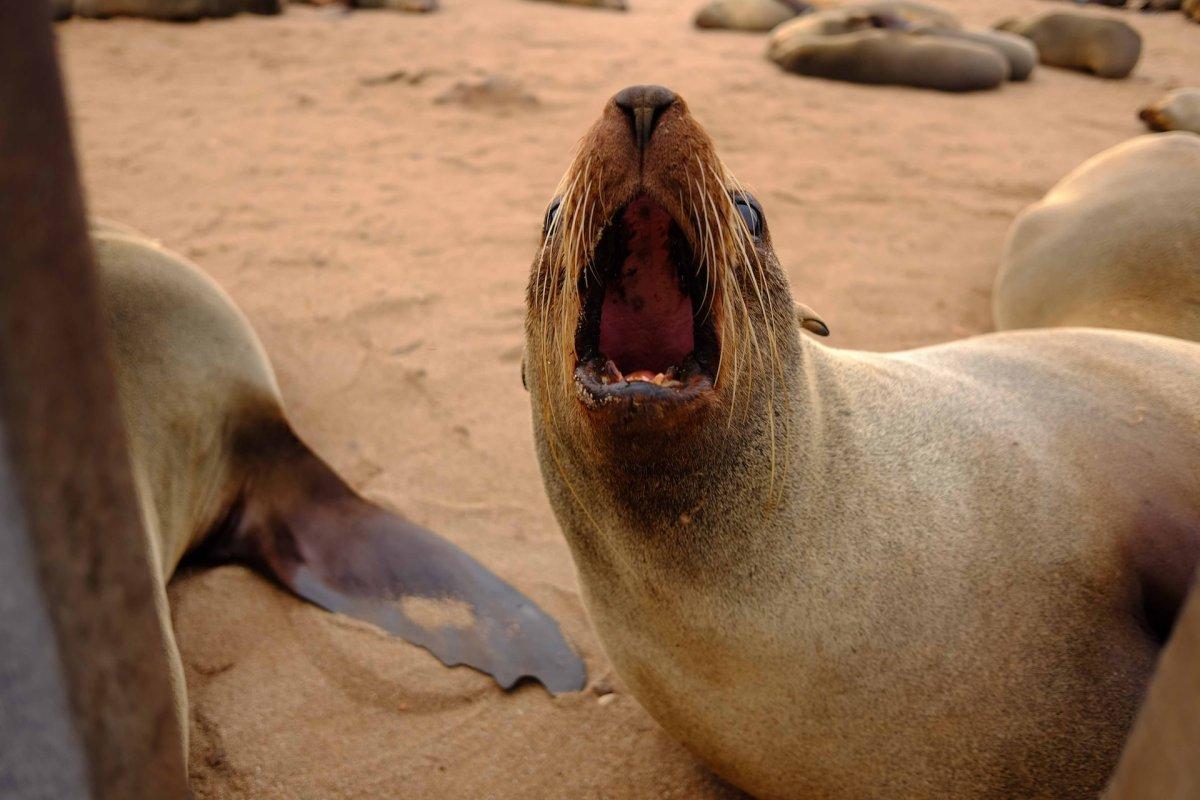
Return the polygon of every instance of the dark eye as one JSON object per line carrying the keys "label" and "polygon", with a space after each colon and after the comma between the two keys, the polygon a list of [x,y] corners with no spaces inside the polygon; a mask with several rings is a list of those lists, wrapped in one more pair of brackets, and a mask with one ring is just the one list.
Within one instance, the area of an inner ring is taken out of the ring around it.
{"label": "dark eye", "polygon": [[756,200],[746,195],[740,195],[734,198],[735,205],[742,219],[748,230],[755,239],[760,239],[763,232],[762,212]]}
{"label": "dark eye", "polygon": [[548,235],[555,223],[559,209],[562,203],[562,198],[555,198],[550,205],[546,212],[543,227],[543,236]]}

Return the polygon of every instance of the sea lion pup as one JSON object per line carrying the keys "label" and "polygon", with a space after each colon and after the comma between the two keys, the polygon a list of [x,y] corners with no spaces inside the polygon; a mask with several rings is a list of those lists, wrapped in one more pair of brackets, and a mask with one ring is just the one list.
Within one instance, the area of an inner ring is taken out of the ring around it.
{"label": "sea lion pup", "polygon": [[1159,132],[1172,131],[1186,131],[1200,134],[1200,88],[1183,88],[1172,91],[1153,103],[1140,110],[1139,117],[1151,130]]}
{"label": "sea lion pup", "polygon": [[[364,620],[424,647],[448,665],[467,664],[490,674],[505,688],[530,675],[555,692],[578,690],[583,685],[583,668],[554,623],[537,606],[448,541],[363,499],[298,438],[285,416],[273,371],[252,328],[226,294],[196,266],[152,242],[107,225],[92,230],[100,285],[119,395],[152,561],[159,569],[158,605],[167,641],[173,643],[164,585],[187,553],[200,561],[242,561],[319,606]],[[181,671],[176,677],[182,719],[187,719]]]}
{"label": "sea lion pup", "polygon": [[[547,492],[576,562],[583,597],[606,652],[634,695],[662,725],[731,782],[759,798],[1094,798],[1104,785],[1199,557],[1200,344],[1136,333],[1089,330],[1012,331],[896,354],[841,351],[802,335],[761,204],[733,181],[683,100],[663,87],[631,87],[615,95],[584,139],[551,204],[528,286],[524,378],[531,394],[533,431]],[[802,309],[800,323],[819,334],[825,326]]]}
{"label": "sea lion pup", "polygon": [[712,0],[697,12],[694,22],[695,26],[702,29],[725,29],[752,32],[764,32],[769,31],[781,23],[810,10],[812,7],[800,0]]}
{"label": "sea lion pup", "polygon": [[819,12],[803,16],[779,26],[770,34],[767,57],[785,70],[808,76],[872,84],[895,84],[949,91],[971,91],[996,88],[1009,77],[1010,69],[1007,59],[993,48],[972,42],[927,35],[916,35],[908,29],[908,21],[898,16],[847,8]]}
{"label": "sea lion pup", "polygon": [[1042,64],[1089,72],[1103,78],[1118,79],[1128,77],[1140,59],[1142,40],[1137,30],[1121,20],[1072,12],[1051,11],[1041,13],[1023,20],[1014,18],[996,23],[995,29],[1014,33],[1029,38],[1036,46]]}
{"label": "sea lion pup", "polygon": [[1135,137],[1092,158],[1065,177],[1043,199],[1022,211],[1009,231],[993,296],[993,314],[998,329],[1083,325],[1144,331],[1200,341],[1200,136],[1181,132]]}

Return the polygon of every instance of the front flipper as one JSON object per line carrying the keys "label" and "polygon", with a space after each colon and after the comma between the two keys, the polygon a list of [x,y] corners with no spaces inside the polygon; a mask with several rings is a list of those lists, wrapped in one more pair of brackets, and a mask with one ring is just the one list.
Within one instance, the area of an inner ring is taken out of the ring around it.
{"label": "front flipper", "polygon": [[581,690],[586,680],[585,666],[566,641],[556,622],[526,597],[452,543],[363,499],[302,443],[292,437],[295,447],[284,458],[255,459],[261,466],[249,473],[241,499],[213,543],[213,555],[246,561],[314,604],[370,623],[430,651],[447,666],[467,665],[491,675],[503,689],[511,689],[522,677],[532,677],[554,694]]}

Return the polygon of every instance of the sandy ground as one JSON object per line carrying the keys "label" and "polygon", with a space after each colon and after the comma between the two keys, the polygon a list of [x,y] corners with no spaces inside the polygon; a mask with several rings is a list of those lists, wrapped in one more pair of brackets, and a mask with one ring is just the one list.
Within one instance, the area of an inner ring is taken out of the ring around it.
{"label": "sandy ground", "polygon": [[[1143,62],[1132,79],[1116,83],[1042,67],[1031,83],[970,96],[839,84],[785,75],[764,59],[761,36],[693,31],[691,3],[637,0],[628,15],[518,0],[445,0],[442,12],[428,16],[293,8],[280,18],[247,17],[189,25],[72,21],[58,27],[92,211],[138,227],[198,261],[226,287],[253,321],[276,365],[291,414],[303,435],[359,488],[458,542],[553,613],[587,660],[593,689],[552,700],[536,685],[506,695],[468,669],[445,670],[426,652],[296,601],[243,569],[228,567],[176,579],[170,592],[192,700],[192,778],[198,798],[707,798],[736,796],[657,728],[611,673],[582,609],[571,561],[543,495],[519,375],[524,285],[545,205],[577,139],[611,93],[630,83],[663,82],[685,95],[735,173],[759,193],[796,295],[824,315],[839,346],[891,350],[988,331],[990,286],[1008,221],[1083,159],[1142,131],[1135,111],[1168,88],[1200,81],[1200,28],[1175,15],[1149,16],[1111,12],[1138,26],[1147,41]],[[455,84],[485,75],[517,79],[538,101],[497,107],[438,101]],[[943,5],[978,25],[1048,7],[1038,0],[944,0]]]}

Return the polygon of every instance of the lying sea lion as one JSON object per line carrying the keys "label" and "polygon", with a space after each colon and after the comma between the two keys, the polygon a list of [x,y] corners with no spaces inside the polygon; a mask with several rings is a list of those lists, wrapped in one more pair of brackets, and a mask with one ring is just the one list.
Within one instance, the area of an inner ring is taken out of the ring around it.
{"label": "lying sea lion", "polygon": [[704,29],[726,29],[753,32],[764,32],[769,31],[781,23],[813,8],[800,0],[712,0],[697,12],[694,22],[696,27]]}
{"label": "lying sea lion", "polygon": [[1038,51],[1031,41],[1021,36],[1003,31],[987,30],[973,30],[924,26],[917,26],[912,29],[914,33],[962,40],[990,47],[1005,57],[1009,65],[1009,79],[1018,82],[1028,80],[1038,62]]}
{"label": "lying sea lion", "polygon": [[175,670],[179,720],[187,720],[183,677],[170,626],[165,585],[186,554],[200,562],[235,561],[245,563],[315,604],[371,623],[427,649],[448,665],[467,664],[490,674],[506,689],[529,675],[554,692],[579,690],[584,680],[583,666],[552,621],[536,605],[448,541],[362,498],[300,440],[287,420],[271,365],[250,325],[228,296],[195,265],[122,227],[106,223],[92,229],[98,275],[132,465],[147,534],[146,546],[159,572],[157,606]]}
{"label": "lying sea lion", "polygon": [[1140,59],[1142,40],[1137,30],[1121,20],[1072,12],[1048,11],[1023,19],[1011,19],[1002,21],[994,26],[997,30],[1007,31],[1029,38],[1036,46],[1042,64],[1089,72],[1103,78],[1118,79],[1128,77]]}
{"label": "lying sea lion", "polygon": [[243,12],[270,15],[282,13],[285,0],[53,0],[55,19],[65,19],[73,14],[86,18],[107,18],[127,16],[169,21],[193,21],[209,17],[227,17]]}
{"label": "lying sea lion", "polygon": [[1200,134],[1200,89],[1194,88],[1175,89],[1140,111],[1139,116],[1152,131],[1187,131]]}
{"label": "lying sea lion", "polygon": [[961,27],[961,23],[956,16],[940,8],[914,0],[869,0],[865,2],[855,2],[847,3],[842,0],[813,0],[812,4],[819,10],[831,10],[854,11],[897,18],[911,25],[928,25],[940,28],[953,29]]}
{"label": "lying sea lion", "polygon": [[626,0],[539,0],[542,2],[551,2],[566,5],[590,7],[603,8],[624,11],[629,9]]}
{"label": "lying sea lion", "polygon": [[1010,69],[1007,59],[994,48],[967,41],[932,35],[918,35],[909,30],[910,22],[900,16],[849,8],[817,12],[782,24],[771,33],[767,56],[785,70],[809,76],[872,84],[895,84],[949,91],[970,91],[996,88],[1009,77]]}
{"label": "lying sea lion", "polygon": [[1065,177],[1043,199],[1020,212],[1008,235],[993,296],[994,319],[999,329],[1080,325],[1147,331],[1200,342],[1200,136],[1181,132],[1135,137],[1092,158]]}
{"label": "lying sea lion", "polygon": [[439,7],[438,0],[290,0],[311,5],[343,5],[350,9],[382,9],[406,12],[425,13],[436,11]]}
{"label": "lying sea lion", "polygon": [[660,723],[730,782],[760,798],[1094,798],[1105,784],[1200,556],[1200,344],[1139,333],[1064,329],[998,333],[891,355],[830,349],[799,331],[828,332],[811,311],[794,307],[761,204],[729,176],[710,139],[676,94],[662,87],[631,87],[616,94],[583,139],[550,207],[527,289],[525,382],[531,394],[533,431],[547,493],[575,560],[586,606],[607,653],[630,690]]}

